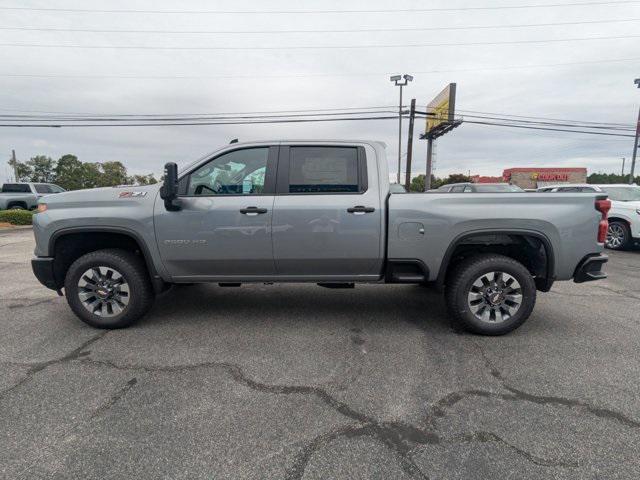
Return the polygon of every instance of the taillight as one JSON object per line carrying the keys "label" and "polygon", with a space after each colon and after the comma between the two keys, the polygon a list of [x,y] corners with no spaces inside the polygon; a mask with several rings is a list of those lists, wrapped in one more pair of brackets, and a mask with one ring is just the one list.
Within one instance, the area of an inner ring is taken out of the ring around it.
{"label": "taillight", "polygon": [[601,213],[601,219],[599,223],[597,239],[598,243],[604,243],[606,239],[608,228],[608,221],[607,219],[608,213],[611,207],[611,201],[608,199],[597,199],[595,202],[595,209]]}

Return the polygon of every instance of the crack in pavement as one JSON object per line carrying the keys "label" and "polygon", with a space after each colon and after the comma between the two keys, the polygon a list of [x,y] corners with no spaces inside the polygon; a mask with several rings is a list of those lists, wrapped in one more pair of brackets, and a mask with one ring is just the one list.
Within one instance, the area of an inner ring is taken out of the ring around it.
{"label": "crack in pavement", "polygon": [[436,434],[402,422],[379,422],[375,419],[352,408],[346,403],[336,399],[325,390],[317,386],[294,385],[276,385],[263,383],[248,377],[239,365],[223,362],[206,362],[188,365],[162,366],[136,365],[121,365],[110,361],[81,358],[80,363],[100,365],[121,370],[151,372],[175,372],[205,368],[221,368],[236,382],[253,390],[265,393],[284,395],[296,394],[314,396],[333,410],[354,421],[351,425],[318,435],[305,444],[296,457],[292,466],[287,471],[286,480],[300,480],[314,453],[338,437],[354,438],[364,436],[373,438],[385,445],[395,454],[402,469],[413,478],[428,479],[410,457],[410,452],[416,445],[439,443],[440,439]]}
{"label": "crack in pavement", "polygon": [[[472,341],[480,353],[489,372],[501,385],[505,389],[509,391],[513,395],[503,394],[497,394],[493,392],[488,392],[491,396],[505,399],[506,400],[522,400],[538,404],[546,405],[548,404],[582,408],[594,415],[598,417],[617,421],[628,427],[635,428],[640,428],[640,422],[612,409],[594,406],[587,402],[578,399],[574,399],[558,396],[537,395],[529,393],[508,384],[501,372],[493,365],[480,345]],[[476,394],[481,391],[470,391]]]}
{"label": "crack in pavement", "polygon": [[492,432],[484,431],[475,431],[451,440],[452,443],[484,443],[493,442],[502,444],[516,453],[537,465],[547,467],[556,467],[575,468],[580,466],[580,464],[576,462],[569,462],[549,460],[532,454],[508,442],[498,435]]}
{"label": "crack in pavement", "polygon": [[[253,390],[269,394],[286,395],[294,394],[312,396],[353,422],[348,425],[317,435],[306,443],[296,455],[292,464],[286,471],[286,480],[301,480],[314,454],[336,439],[369,437],[383,444],[395,455],[402,470],[413,478],[428,478],[412,459],[412,453],[419,445],[438,444],[444,441],[437,433],[438,429],[434,419],[447,416],[451,407],[463,400],[470,397],[496,398],[508,401],[524,401],[544,405],[556,405],[581,408],[598,417],[617,421],[632,428],[640,427],[639,422],[611,409],[596,407],[584,401],[556,396],[547,396],[531,394],[509,385],[499,370],[493,366],[481,346],[472,341],[479,351],[490,374],[508,393],[474,389],[448,393],[435,402],[427,419],[428,429],[397,421],[383,422],[356,410],[346,403],[335,398],[324,389],[316,386],[298,385],[277,385],[260,382],[247,376],[239,365],[225,362],[207,362],[185,365],[162,366],[146,365],[122,365],[111,361],[88,358],[89,352],[84,350],[90,345],[104,337],[109,331],[104,331],[91,338],[65,356],[52,360],[29,365],[30,369],[25,379],[1,393],[3,395],[25,383],[40,371],[53,364],[76,360],[84,364],[98,365],[125,371],[162,372],[177,372],[202,368],[218,368],[224,370],[232,380]],[[541,458],[508,442],[493,432],[472,432],[461,435],[457,442],[495,442],[503,444],[527,460],[537,465],[551,467],[577,467],[577,462]],[[123,398],[138,382],[134,376],[93,413],[92,418],[101,415]]]}
{"label": "crack in pavement", "polygon": [[87,347],[101,339],[110,331],[105,330],[95,335],[67,354],[61,357],[43,362],[22,364],[22,366],[28,366],[29,368],[24,378],[14,385],[0,392],[0,399],[9,393],[23,385],[29,381],[39,372],[52,365],[74,360],[86,355],[90,352],[83,352]]}
{"label": "crack in pavement", "polygon": [[111,408],[130,390],[137,384],[137,378],[133,377],[122,387],[115,392],[107,401],[96,409],[90,417],[93,418],[99,416]]}
{"label": "crack in pavement", "polygon": [[[9,309],[26,308],[35,306],[56,301],[60,297],[53,297],[49,298],[36,300],[30,303],[23,303],[11,304],[7,305],[8,310]],[[33,299],[28,299],[14,298],[13,300],[23,301],[27,300],[31,300]]]}

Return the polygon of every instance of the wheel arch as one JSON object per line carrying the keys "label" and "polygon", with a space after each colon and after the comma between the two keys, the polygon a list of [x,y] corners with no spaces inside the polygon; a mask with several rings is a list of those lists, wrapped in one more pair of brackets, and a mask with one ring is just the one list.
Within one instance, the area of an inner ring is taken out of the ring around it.
{"label": "wheel arch", "polygon": [[64,283],[64,278],[69,267],[74,260],[87,253],[107,248],[120,248],[138,253],[142,257],[155,291],[160,293],[164,288],[164,282],[158,274],[152,259],[151,253],[146,243],[138,233],[125,227],[70,227],[58,230],[51,236],[48,246],[48,253],[54,257],[54,277],[57,285],[61,287]]}
{"label": "wheel arch", "polygon": [[[447,249],[441,263],[435,283],[438,290],[442,290],[446,283],[448,273],[456,263],[456,255],[466,243],[476,239],[478,243],[477,253],[491,252],[505,255],[521,262],[534,274],[533,270],[536,265],[528,264],[516,256],[506,251],[504,244],[498,241],[485,241],[481,239],[496,235],[496,239],[509,238],[520,240],[534,239],[539,242],[544,252],[544,258],[540,257],[532,261],[540,261],[544,267],[544,276],[536,277],[536,288],[541,291],[549,291],[555,279],[555,256],[551,240],[541,232],[533,230],[519,229],[515,230],[507,229],[488,229],[486,230],[476,230],[459,234],[451,243]],[[473,252],[474,248],[469,250]]]}

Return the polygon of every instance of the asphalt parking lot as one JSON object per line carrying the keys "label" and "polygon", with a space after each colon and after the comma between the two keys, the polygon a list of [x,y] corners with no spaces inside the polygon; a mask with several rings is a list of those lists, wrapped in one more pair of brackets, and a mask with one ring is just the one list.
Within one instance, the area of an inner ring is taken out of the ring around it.
{"label": "asphalt parking lot", "polygon": [[540,294],[534,314],[524,326],[508,336],[493,338],[462,334],[451,329],[440,296],[415,286],[359,286],[354,290],[330,290],[311,285],[255,285],[232,289],[209,285],[176,288],[158,299],[152,313],[132,328],[109,332],[92,329],[75,318],[61,297],[39,285],[30,270],[29,261],[34,244],[30,230],[0,231],[0,477],[5,478],[177,478],[392,479],[542,478],[583,479],[639,478],[640,455],[640,252],[611,252],[607,280],[589,284],[557,283],[549,294]]}

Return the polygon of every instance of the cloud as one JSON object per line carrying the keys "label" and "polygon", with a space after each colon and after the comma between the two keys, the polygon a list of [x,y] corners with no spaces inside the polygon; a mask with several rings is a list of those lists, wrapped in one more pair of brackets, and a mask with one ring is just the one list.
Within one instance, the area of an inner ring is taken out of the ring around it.
{"label": "cloud", "polygon": [[[200,51],[37,48],[3,47],[0,56],[4,72],[57,75],[106,75],[102,78],[0,78],[0,106],[6,110],[96,113],[200,113],[262,111],[286,109],[397,105],[398,91],[383,72],[413,73],[416,80],[405,89],[405,99],[416,98],[422,107],[450,81],[458,82],[458,108],[469,110],[634,124],[640,94],[632,82],[638,75],[638,62],[626,62],[530,68],[500,68],[527,65],[586,62],[637,56],[637,38],[595,41],[447,47],[309,50],[262,50]],[[84,161],[121,160],[134,173],[160,172],[165,161],[189,161],[236,138],[243,140],[278,138],[370,138],[387,142],[390,170],[396,172],[397,121],[189,127],[47,129],[0,129],[0,176],[6,172],[3,162],[14,148],[22,161],[40,153],[56,158],[66,153],[75,153]],[[207,31],[337,29],[503,25],[640,18],[638,4],[520,10],[369,14],[266,15],[104,14],[50,12],[2,11],[2,25],[97,29],[129,29]],[[345,33],[252,34],[165,34],[0,31],[0,43],[168,46],[268,46],[406,44],[504,41],[628,35],[637,34],[638,22],[523,28]],[[438,140],[436,174],[467,172],[495,175],[512,166],[586,166],[591,170],[619,171],[620,157],[631,155],[632,139],[510,129],[466,124]],[[285,9],[346,9],[338,0],[309,4],[283,0],[276,4],[247,0],[236,8],[250,10]],[[210,2],[196,1],[185,4],[164,0],[153,2],[153,9],[215,9]],[[417,172],[424,171],[425,144],[415,141],[414,164]],[[150,76],[202,76],[196,79],[117,79],[107,75]],[[387,1],[349,3],[350,9],[392,8]],[[447,1],[433,1],[430,7],[451,6]],[[445,70],[465,70],[454,73],[419,73]],[[108,7],[132,8],[126,1]],[[473,6],[474,1],[459,1],[456,6]],[[422,121],[416,121],[416,134],[424,127]],[[20,6],[35,6],[38,2],[24,1]],[[238,78],[215,78],[235,74]]]}

